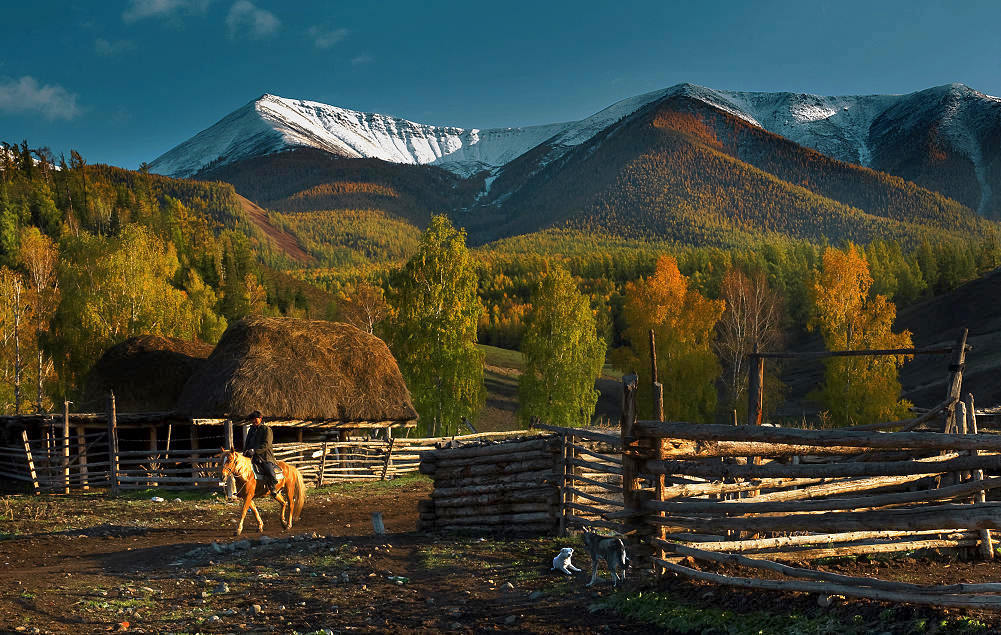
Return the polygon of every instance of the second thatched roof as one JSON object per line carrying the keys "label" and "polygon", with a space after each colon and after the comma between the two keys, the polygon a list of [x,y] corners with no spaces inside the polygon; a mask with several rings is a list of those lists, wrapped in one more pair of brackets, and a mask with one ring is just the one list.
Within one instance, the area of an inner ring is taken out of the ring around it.
{"label": "second thatched roof", "polygon": [[187,381],[178,403],[177,410],[194,417],[242,417],[258,409],[269,419],[352,422],[413,421],[417,415],[396,361],[383,341],[350,325],[323,321],[288,318],[248,318],[231,324],[204,365]]}
{"label": "second thatched roof", "polygon": [[77,410],[104,412],[107,406],[109,392],[114,390],[118,412],[147,412],[172,410],[186,382],[212,352],[212,346],[203,342],[149,335],[143,335],[128,339],[108,349],[95,364],[87,379],[82,403],[76,406]]}

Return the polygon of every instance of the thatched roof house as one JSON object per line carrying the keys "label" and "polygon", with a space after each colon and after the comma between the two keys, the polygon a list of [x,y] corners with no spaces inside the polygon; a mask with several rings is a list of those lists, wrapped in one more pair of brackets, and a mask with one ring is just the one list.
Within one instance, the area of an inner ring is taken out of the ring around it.
{"label": "thatched roof house", "polygon": [[107,350],[95,364],[86,381],[83,402],[77,409],[105,412],[109,391],[114,391],[118,410],[122,412],[161,412],[173,410],[185,384],[191,376],[211,354],[213,347],[206,343],[159,336],[145,335],[131,338]]}
{"label": "thatched roof house", "polygon": [[188,381],[177,404],[177,411],[192,417],[242,417],[254,410],[260,410],[273,424],[327,426],[372,424],[376,427],[413,424],[417,415],[396,361],[382,340],[347,324],[291,318],[249,318],[231,324],[204,365]]}

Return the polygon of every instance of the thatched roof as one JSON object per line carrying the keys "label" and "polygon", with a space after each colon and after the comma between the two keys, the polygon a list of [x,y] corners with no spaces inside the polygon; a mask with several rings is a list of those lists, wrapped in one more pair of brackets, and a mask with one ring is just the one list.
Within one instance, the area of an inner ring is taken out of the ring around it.
{"label": "thatched roof", "polygon": [[383,341],[348,324],[289,318],[249,318],[231,324],[200,371],[191,377],[183,391],[177,407],[179,411],[194,417],[242,417],[255,410],[260,410],[266,418],[339,421],[409,421],[417,418],[410,396],[395,359]]}
{"label": "thatched roof", "polygon": [[103,412],[106,407],[109,391],[114,390],[118,412],[148,412],[172,410],[186,382],[212,352],[212,346],[203,342],[148,335],[131,338],[107,350],[97,362],[88,376],[85,386],[83,403],[73,408]]}

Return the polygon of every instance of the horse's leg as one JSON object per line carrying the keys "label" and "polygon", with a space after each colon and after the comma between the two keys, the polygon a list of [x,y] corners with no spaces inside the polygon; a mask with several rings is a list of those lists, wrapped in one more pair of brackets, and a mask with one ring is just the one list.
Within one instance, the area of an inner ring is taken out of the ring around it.
{"label": "horse's leg", "polygon": [[245,518],[247,514],[248,510],[252,504],[253,492],[248,492],[245,498],[241,516],[236,533],[237,537],[242,534]]}
{"label": "horse's leg", "polygon": [[264,529],[263,521],[261,516],[255,504],[251,501],[250,505],[250,509],[254,512],[258,525],[260,533],[263,533]]}
{"label": "horse's leg", "polygon": [[287,522],[286,529],[291,530],[293,521],[294,503],[293,492],[295,485],[292,474],[286,474],[285,479],[285,486],[286,500],[283,506],[283,512],[287,511]]}

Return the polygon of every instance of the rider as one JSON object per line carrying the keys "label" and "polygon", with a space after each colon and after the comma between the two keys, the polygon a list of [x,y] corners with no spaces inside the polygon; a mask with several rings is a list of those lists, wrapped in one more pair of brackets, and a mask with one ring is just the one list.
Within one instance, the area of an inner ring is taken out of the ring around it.
{"label": "rider", "polygon": [[273,452],[273,434],[270,428],[263,423],[262,413],[256,410],[247,417],[252,423],[245,440],[244,449],[244,455],[250,458],[261,476],[268,491],[272,497],[278,499],[278,492],[276,488],[278,480],[274,470],[275,458]]}

